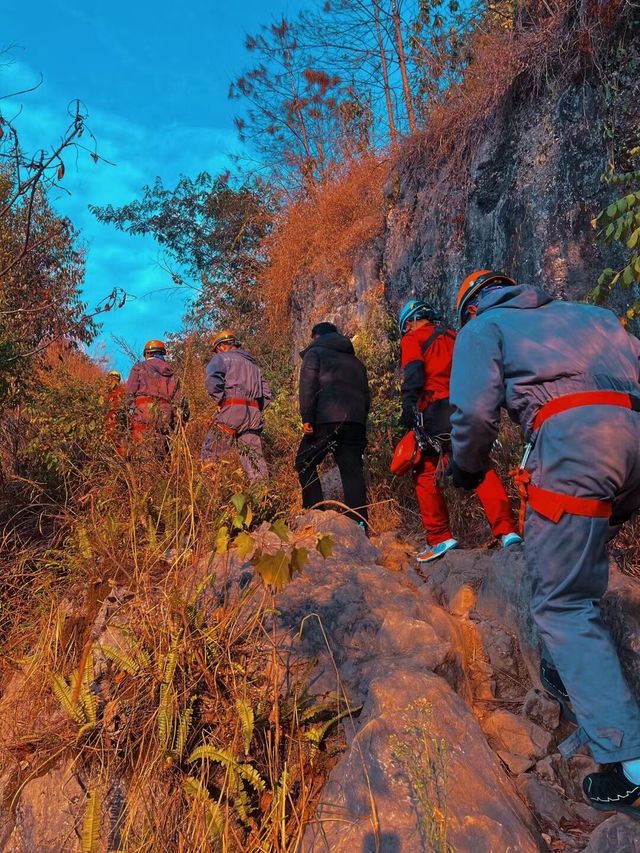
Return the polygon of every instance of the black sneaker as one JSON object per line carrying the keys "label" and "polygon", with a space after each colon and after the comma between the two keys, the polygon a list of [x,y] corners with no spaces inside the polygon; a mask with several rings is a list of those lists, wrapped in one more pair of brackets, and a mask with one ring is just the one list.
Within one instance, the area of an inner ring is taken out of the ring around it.
{"label": "black sneaker", "polygon": [[570,697],[558,672],[549,662],[542,659],[540,665],[540,678],[542,685],[560,704],[565,715],[570,722],[577,725],[577,718],[572,706]]}
{"label": "black sneaker", "polygon": [[640,786],[629,781],[624,774],[621,763],[611,765],[610,770],[588,774],[583,781],[583,789],[591,806],[596,809],[604,811],[618,811],[626,813],[640,820],[640,801]]}

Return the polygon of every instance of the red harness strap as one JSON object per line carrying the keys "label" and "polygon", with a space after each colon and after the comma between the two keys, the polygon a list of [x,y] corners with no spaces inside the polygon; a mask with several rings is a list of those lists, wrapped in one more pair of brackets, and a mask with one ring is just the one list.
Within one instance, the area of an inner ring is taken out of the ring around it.
{"label": "red harness strap", "polygon": [[225,408],[232,405],[245,405],[249,407],[258,409],[260,408],[259,403],[255,400],[249,400],[238,398],[229,398],[224,400],[221,405],[221,408]]}
{"label": "red harness strap", "polygon": [[[609,518],[613,510],[612,501],[573,496],[564,494],[534,486],[529,473],[523,466],[511,471],[521,499],[519,518],[520,531],[522,534],[527,502],[534,511],[557,524],[564,514],[568,514],[596,518]],[[587,391],[569,394],[550,400],[539,409],[533,421],[533,432],[537,430],[550,418],[562,412],[588,405],[612,405],[640,412],[640,398],[623,392],[609,391]]]}
{"label": "red harness strap", "polygon": [[544,404],[536,413],[533,423],[533,431],[537,430],[546,420],[555,415],[574,408],[591,405],[611,405],[638,411],[640,407],[640,399],[627,393],[614,391],[586,391],[561,396],[553,399]]}

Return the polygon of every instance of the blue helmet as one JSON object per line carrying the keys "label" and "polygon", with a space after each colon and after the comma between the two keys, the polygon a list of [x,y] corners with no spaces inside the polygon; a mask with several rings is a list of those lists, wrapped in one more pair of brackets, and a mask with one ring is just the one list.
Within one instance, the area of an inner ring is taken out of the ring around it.
{"label": "blue helmet", "polygon": [[409,301],[404,305],[399,313],[398,322],[400,333],[404,334],[406,330],[406,324],[410,321],[422,319],[427,319],[433,321],[437,321],[442,319],[442,315],[428,303],[422,300],[415,299]]}

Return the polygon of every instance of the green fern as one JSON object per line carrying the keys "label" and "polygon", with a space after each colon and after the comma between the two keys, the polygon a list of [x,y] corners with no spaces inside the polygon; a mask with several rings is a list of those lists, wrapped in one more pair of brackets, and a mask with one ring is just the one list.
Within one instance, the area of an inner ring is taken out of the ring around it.
{"label": "green fern", "polygon": [[82,826],[81,837],[81,849],[82,853],[97,853],[100,839],[100,819],[101,805],[100,798],[96,790],[89,791],[89,793]]}
{"label": "green fern", "polygon": [[213,839],[218,838],[223,835],[224,824],[220,808],[217,802],[211,799],[205,786],[200,780],[193,776],[187,776],[183,782],[183,789],[189,798],[205,804],[206,826],[208,836]]}
{"label": "green fern", "polygon": [[248,700],[236,699],[235,705],[239,716],[242,728],[244,748],[245,755],[249,753],[251,742],[253,737],[255,721],[253,708]]}
{"label": "green fern", "polygon": [[120,648],[109,646],[102,646],[101,649],[107,659],[115,663],[124,671],[133,676],[137,675],[140,670],[140,663],[124,650]]}
{"label": "green fern", "polygon": [[171,684],[164,683],[160,685],[159,699],[159,703],[157,715],[157,727],[158,737],[161,747],[166,750],[172,740],[174,724],[173,705],[173,688]]}
{"label": "green fern", "polygon": [[184,750],[192,722],[193,714],[193,698],[188,707],[185,708],[181,715],[177,729],[174,748],[176,755],[180,760],[183,756]]}
{"label": "green fern", "polygon": [[334,717],[320,725],[314,726],[303,733],[303,737],[310,742],[315,749],[319,748],[330,728],[335,724],[348,715],[359,712],[362,706],[353,709],[348,708]]}
{"label": "green fern", "polygon": [[72,688],[62,676],[58,674],[51,674],[50,678],[53,693],[69,716],[79,724],[85,724],[89,722],[86,717],[84,708],[79,702],[74,705],[72,701]]}

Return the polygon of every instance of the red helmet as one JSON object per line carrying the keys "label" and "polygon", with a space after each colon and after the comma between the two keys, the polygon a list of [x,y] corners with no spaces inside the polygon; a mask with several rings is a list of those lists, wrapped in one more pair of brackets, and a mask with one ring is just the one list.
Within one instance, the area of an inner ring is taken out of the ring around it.
{"label": "red helmet", "polygon": [[166,355],[166,347],[165,343],[161,340],[157,339],[151,339],[146,343],[144,347],[143,354],[145,357],[149,354],[155,354]]}
{"label": "red helmet", "polygon": [[459,288],[456,298],[455,305],[456,318],[459,327],[463,326],[466,320],[465,316],[467,307],[469,303],[481,290],[490,284],[494,284],[508,286],[515,286],[516,282],[509,277],[501,273],[487,269],[475,271],[466,277]]}

